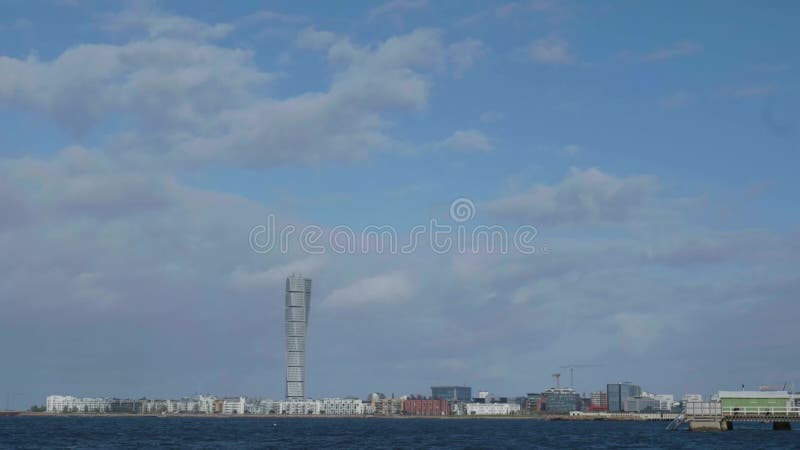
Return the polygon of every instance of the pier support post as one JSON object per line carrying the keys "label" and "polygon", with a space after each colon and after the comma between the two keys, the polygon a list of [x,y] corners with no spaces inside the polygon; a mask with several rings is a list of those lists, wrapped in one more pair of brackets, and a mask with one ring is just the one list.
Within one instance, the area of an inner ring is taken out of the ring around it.
{"label": "pier support post", "polygon": [[773,430],[780,431],[791,431],[791,422],[773,422]]}
{"label": "pier support post", "polygon": [[690,431],[727,431],[728,429],[726,421],[714,420],[693,420],[689,422],[689,427]]}
{"label": "pier support post", "polygon": [[726,421],[724,424],[727,430],[729,431],[734,429],[734,426],[732,421]]}

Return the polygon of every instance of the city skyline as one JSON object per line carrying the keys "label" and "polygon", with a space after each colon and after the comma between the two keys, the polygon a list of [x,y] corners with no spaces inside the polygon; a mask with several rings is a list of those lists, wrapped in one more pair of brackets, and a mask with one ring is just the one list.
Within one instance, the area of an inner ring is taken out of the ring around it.
{"label": "city skyline", "polygon": [[[800,381],[800,362],[790,333],[796,326],[800,280],[800,211],[796,208],[800,165],[799,2],[775,2],[514,0],[325,2],[172,0],[124,1],[5,0],[0,3],[0,400],[18,405],[38,404],[49,394],[181,397],[205,392],[284,398],[291,382],[303,397],[363,395],[367,391],[422,392],[430,386],[462,385],[506,394],[542,392],[573,373],[575,390],[586,393],[629,379],[651,392],[703,393]],[[287,331],[286,277],[295,272],[313,280],[313,321]],[[287,335],[301,348],[289,353]]]}

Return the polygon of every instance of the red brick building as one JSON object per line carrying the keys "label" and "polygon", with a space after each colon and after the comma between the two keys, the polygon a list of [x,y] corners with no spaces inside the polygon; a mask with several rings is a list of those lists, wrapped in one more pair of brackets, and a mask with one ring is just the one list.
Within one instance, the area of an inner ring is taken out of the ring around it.
{"label": "red brick building", "polygon": [[451,415],[451,408],[450,408],[447,400],[417,399],[411,399],[403,401],[403,410],[405,415],[424,416],[436,416]]}

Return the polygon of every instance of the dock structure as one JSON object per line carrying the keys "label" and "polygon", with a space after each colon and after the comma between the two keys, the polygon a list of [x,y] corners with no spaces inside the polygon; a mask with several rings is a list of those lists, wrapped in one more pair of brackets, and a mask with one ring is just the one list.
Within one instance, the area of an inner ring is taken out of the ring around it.
{"label": "dock structure", "polygon": [[719,396],[719,401],[703,402],[690,402],[686,404],[684,410],[668,425],[667,430],[677,430],[684,424],[688,424],[690,431],[724,431],[733,430],[735,422],[771,422],[774,430],[791,430],[791,422],[800,422],[800,408],[797,404],[795,396],[785,391],[720,391]]}

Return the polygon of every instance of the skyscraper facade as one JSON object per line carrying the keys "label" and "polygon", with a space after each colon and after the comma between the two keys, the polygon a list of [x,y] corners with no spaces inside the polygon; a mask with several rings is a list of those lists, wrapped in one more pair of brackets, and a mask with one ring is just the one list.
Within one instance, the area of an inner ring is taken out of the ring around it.
{"label": "skyscraper facade", "polygon": [[626,400],[633,397],[640,396],[642,393],[641,387],[628,382],[621,383],[607,384],[607,404],[609,412],[625,412]]}
{"label": "skyscraper facade", "polygon": [[294,274],[286,280],[285,313],[286,351],[286,398],[290,400],[300,400],[305,399],[305,369],[306,337],[310,309],[311,289],[311,280]]}
{"label": "skyscraper facade", "polygon": [[452,402],[472,402],[471,387],[465,386],[433,386],[431,389],[431,398],[435,400],[446,400]]}

